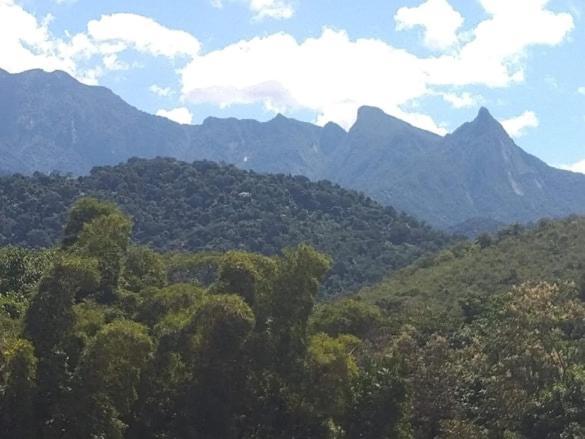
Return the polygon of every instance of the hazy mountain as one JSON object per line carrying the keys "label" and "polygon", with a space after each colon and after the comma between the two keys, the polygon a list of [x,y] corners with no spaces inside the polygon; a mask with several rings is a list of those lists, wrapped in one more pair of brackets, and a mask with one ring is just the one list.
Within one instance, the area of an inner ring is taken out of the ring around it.
{"label": "hazy mountain", "polygon": [[463,222],[453,225],[446,229],[449,233],[470,238],[475,238],[484,233],[494,233],[504,229],[509,225],[490,218],[471,218]]}
{"label": "hazy mountain", "polygon": [[205,159],[233,163],[245,168],[266,172],[282,172],[306,175],[315,179],[324,173],[323,155],[319,149],[323,135],[325,145],[331,142],[330,130],[279,116],[267,123],[245,120],[208,118],[199,126],[180,125],[167,119],[142,112],[129,105],[106,88],[85,86],[63,72],[46,73],[39,69],[11,75],[0,70],[0,169],[23,173],[59,171],[83,175],[96,165],[116,164],[134,156],[144,157],[167,156],[188,160]]}
{"label": "hazy mountain", "polygon": [[35,70],[13,75],[0,71],[0,173],[56,170],[85,175],[93,166],[115,164],[134,156],[145,157],[168,156],[190,161],[204,159],[224,162],[261,172],[299,174],[315,180],[327,178],[349,188],[361,190],[383,204],[395,206],[440,227],[469,228],[470,221],[482,218],[474,224],[525,222],[548,216],[555,217],[585,212],[585,176],[555,169],[520,149],[485,108],[475,119],[444,138],[422,130],[371,107],[360,108],[356,124],[347,132],[333,123],[321,127],[280,116],[268,121],[208,118],[198,126],[181,125],[137,110],[105,88],[84,86],[63,72],[47,73]]}

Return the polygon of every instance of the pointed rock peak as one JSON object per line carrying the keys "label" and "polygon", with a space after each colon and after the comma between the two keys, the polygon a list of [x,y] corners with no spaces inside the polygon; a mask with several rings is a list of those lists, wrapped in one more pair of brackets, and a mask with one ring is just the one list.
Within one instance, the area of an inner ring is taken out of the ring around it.
{"label": "pointed rock peak", "polygon": [[509,138],[509,137],[501,124],[491,114],[487,108],[481,107],[476,118],[472,121],[464,124],[453,133],[454,136],[486,136],[504,138]]}
{"label": "pointed rock peak", "polygon": [[487,108],[483,107],[481,107],[479,111],[477,116],[474,121],[475,123],[486,124],[494,124],[500,125],[498,121],[493,117]]}
{"label": "pointed rock peak", "polygon": [[482,106],[479,110],[477,117],[478,119],[481,118],[492,118],[493,120],[493,117],[487,108]]}
{"label": "pointed rock peak", "polygon": [[361,106],[358,110],[357,120],[353,127],[360,126],[374,128],[374,125],[385,124],[393,126],[397,128],[400,127],[408,126],[407,123],[393,116],[389,115],[379,108],[370,106]]}
{"label": "pointed rock peak", "polygon": [[290,119],[285,116],[281,113],[278,113],[275,117],[268,121],[268,123],[276,124],[280,124],[292,121],[292,119]]}

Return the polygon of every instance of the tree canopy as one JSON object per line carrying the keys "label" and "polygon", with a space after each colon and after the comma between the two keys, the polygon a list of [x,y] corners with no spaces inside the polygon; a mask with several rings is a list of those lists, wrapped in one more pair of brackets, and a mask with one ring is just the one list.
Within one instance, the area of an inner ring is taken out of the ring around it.
{"label": "tree canopy", "polygon": [[[349,293],[361,286],[380,280],[388,271],[406,266],[420,256],[438,250],[451,241],[449,237],[390,207],[383,207],[362,194],[344,189],[325,181],[315,183],[301,176],[263,175],[209,162],[185,163],[169,159],[140,160],[132,159],[127,164],[111,167],[95,168],[89,176],[72,179],[66,176],[36,174],[30,177],[16,175],[0,177],[0,245],[15,245],[34,248],[51,246],[62,238],[62,230],[65,225],[63,245],[67,247],[79,238],[84,222],[102,216],[107,217],[118,209],[110,202],[118,204],[121,210],[134,219],[133,237],[136,242],[163,251],[219,251],[238,250],[270,255],[276,255],[284,248],[306,243],[331,256],[334,262],[322,289],[329,294]],[[79,197],[91,197],[76,205],[67,221],[67,212]]]}

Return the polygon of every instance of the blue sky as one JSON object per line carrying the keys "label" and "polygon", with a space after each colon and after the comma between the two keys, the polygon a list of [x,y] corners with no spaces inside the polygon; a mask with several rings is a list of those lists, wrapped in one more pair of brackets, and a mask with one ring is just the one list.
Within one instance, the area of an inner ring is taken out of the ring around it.
{"label": "blue sky", "polygon": [[422,128],[444,133],[473,118],[480,106],[487,106],[523,148],[551,164],[585,172],[585,0],[571,0],[313,0],[0,0],[0,67],[12,72],[35,68],[64,70],[87,83],[107,86],[131,104],[143,110],[185,122],[199,123],[207,116],[271,119],[277,113],[322,124],[332,120],[349,128],[360,105],[375,105]]}

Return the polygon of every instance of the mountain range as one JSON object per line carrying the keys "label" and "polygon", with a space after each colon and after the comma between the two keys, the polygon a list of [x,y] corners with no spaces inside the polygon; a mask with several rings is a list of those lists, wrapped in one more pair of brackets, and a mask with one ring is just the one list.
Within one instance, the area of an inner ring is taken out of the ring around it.
{"label": "mountain range", "polygon": [[0,69],[0,174],[56,171],[84,175],[95,166],[116,164],[132,157],[149,158],[163,156],[189,161],[204,159],[227,163],[258,172],[303,175],[313,180],[328,179],[345,187],[362,191],[381,203],[403,210],[435,226],[455,230],[459,224],[476,229],[478,225],[535,221],[543,217],[559,217],[574,213],[585,213],[585,176],[553,168],[519,148],[486,108],[481,108],[477,118],[444,137],[422,130],[372,107],[361,107],[355,123],[348,132],[332,122],[322,127],[279,115],[267,122],[248,120],[208,118],[200,125],[182,125],[141,111],[131,106],[106,88],[83,85],[65,73],[34,70],[12,75]]}

